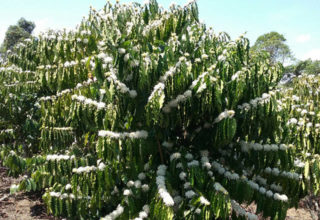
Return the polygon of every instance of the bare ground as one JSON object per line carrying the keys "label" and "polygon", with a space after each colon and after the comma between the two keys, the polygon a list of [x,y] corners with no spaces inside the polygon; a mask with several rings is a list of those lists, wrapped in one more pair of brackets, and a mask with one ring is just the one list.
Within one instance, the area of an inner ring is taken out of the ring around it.
{"label": "bare ground", "polygon": [[[20,178],[14,178],[6,176],[6,168],[0,167],[0,220],[45,220],[56,220],[58,219],[48,215],[46,211],[45,207],[41,199],[41,194],[37,193],[18,193],[14,195],[10,195],[10,186],[19,182]],[[294,208],[288,210],[286,220],[318,220],[320,216],[319,203],[320,205],[320,197],[306,197],[301,201],[297,210]],[[247,209],[254,212],[255,208],[255,205],[250,205]]]}
{"label": "bare ground", "polygon": [[19,183],[19,178],[14,178],[6,176],[6,169],[0,166],[0,219],[9,220],[41,220],[45,219],[50,220],[56,219],[47,215],[45,207],[41,199],[41,195],[36,193],[18,193],[14,195],[10,195],[10,185]]}

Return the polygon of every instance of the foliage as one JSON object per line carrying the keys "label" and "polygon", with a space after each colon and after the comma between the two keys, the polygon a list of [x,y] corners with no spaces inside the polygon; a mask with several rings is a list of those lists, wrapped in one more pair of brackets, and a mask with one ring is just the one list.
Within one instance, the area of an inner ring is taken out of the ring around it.
{"label": "foliage", "polygon": [[290,49],[286,43],[285,44],[286,40],[285,37],[277,32],[269,32],[258,37],[253,47],[252,46],[252,51],[256,53],[261,53],[259,52],[265,51],[269,53],[270,55],[271,62],[274,63],[279,62],[284,63],[287,59],[291,59],[292,57]]}
{"label": "foliage", "polygon": [[281,88],[281,95],[278,101],[279,106],[280,113],[281,111],[283,127],[286,123],[286,129],[283,134],[287,136],[292,143],[295,143],[295,152],[296,158],[294,162],[295,166],[299,168],[306,178],[304,187],[309,187],[312,193],[316,195],[319,193],[319,169],[320,135],[319,130],[320,126],[319,91],[319,77],[312,74],[300,74],[293,82],[292,86]]}
{"label": "foliage", "polygon": [[35,27],[35,25],[33,22],[25,20],[24,18],[20,18],[16,25],[13,25],[9,26],[5,34],[5,37],[2,46],[1,46],[4,51],[13,49],[14,45],[23,40],[31,37],[31,34]]}
{"label": "foliage", "polygon": [[299,75],[303,74],[302,73],[314,75],[312,74],[320,74],[320,61],[318,60],[314,61],[310,59],[302,61],[301,61],[286,67],[285,70],[286,73],[293,73],[298,76]]}
{"label": "foliage", "polygon": [[[283,70],[281,65],[273,63],[262,54],[251,55],[248,39],[241,37],[233,41],[225,34],[215,34],[212,29],[199,22],[197,5],[193,1],[182,7],[173,4],[168,11],[158,6],[155,0],[141,6],[136,3],[125,5],[107,3],[101,11],[91,9],[88,18],[83,20],[75,32],[52,32],[27,41],[8,56],[8,63],[4,63],[0,69],[0,142],[0,160],[9,168],[12,175],[27,174],[26,178],[18,185],[18,190],[35,191],[44,191],[43,198],[50,213],[72,219],[145,219],[226,219],[231,215],[233,219],[257,219],[257,214],[274,219],[284,219],[288,207],[297,206],[299,199],[308,192],[312,183],[319,183],[319,177],[309,178],[317,171],[317,163],[312,163],[313,168],[297,166],[296,156],[304,160],[305,147],[313,153],[318,153],[317,142],[308,141],[304,135],[297,136],[294,129],[289,121],[294,113],[289,99],[285,99],[293,90],[276,87]],[[257,203],[256,214],[245,211],[245,204]],[[297,87],[294,91],[305,94],[308,87]],[[319,134],[312,130],[307,130],[312,137]],[[311,189],[317,192],[319,184]],[[16,192],[17,185],[11,189]]]}

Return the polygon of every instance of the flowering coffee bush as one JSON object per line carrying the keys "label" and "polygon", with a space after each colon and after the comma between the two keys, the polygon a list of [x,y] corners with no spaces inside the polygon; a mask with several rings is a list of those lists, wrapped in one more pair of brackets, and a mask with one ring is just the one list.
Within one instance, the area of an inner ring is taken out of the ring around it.
{"label": "flowering coffee bush", "polygon": [[294,153],[295,157],[294,165],[304,177],[304,187],[309,189],[315,194],[319,194],[320,184],[320,177],[319,173],[320,163],[319,157],[320,149],[320,111],[319,106],[320,102],[319,93],[320,80],[319,76],[311,75],[305,75],[303,74],[293,80],[292,86],[279,88],[278,110],[283,125],[282,136],[287,139],[291,143],[295,143]]}
{"label": "flowering coffee bush", "polygon": [[[269,216],[273,219],[285,219],[287,207],[295,206],[308,189],[305,179],[300,166],[296,166],[298,158],[305,159],[305,150],[310,148],[310,153],[317,153],[316,143],[298,143],[306,140],[304,130],[300,139],[286,119],[291,120],[290,101],[280,103],[281,97],[289,97],[290,89],[278,89],[277,84],[282,73],[282,66],[271,66],[268,56],[251,56],[248,39],[241,37],[233,42],[226,33],[216,34],[199,21],[196,2],[191,2],[184,6],[171,5],[169,10],[164,10],[153,0],[143,6],[136,3],[126,5],[107,3],[101,11],[91,9],[88,17],[84,19],[76,30],[71,32],[50,32],[19,44],[0,69],[1,92],[0,105],[0,139],[2,143],[0,157],[13,175],[26,174],[25,179],[13,189],[41,191],[49,213],[73,219],[227,219],[230,215],[234,219],[257,219],[257,215]],[[256,213],[246,212],[245,205],[257,203]]]}

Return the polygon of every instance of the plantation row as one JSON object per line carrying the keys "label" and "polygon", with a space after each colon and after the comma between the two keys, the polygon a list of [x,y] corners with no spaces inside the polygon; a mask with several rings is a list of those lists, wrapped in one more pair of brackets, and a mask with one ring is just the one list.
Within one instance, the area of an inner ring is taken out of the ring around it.
{"label": "plantation row", "polygon": [[[171,5],[169,10],[164,10],[153,0],[146,4],[107,4],[99,11],[91,8],[89,15],[74,32],[50,32],[24,42],[8,54],[8,59],[0,66],[0,160],[12,176],[25,175],[20,184],[11,187],[11,191],[41,191],[49,214],[74,219],[224,219],[230,216],[234,219],[257,219],[259,214],[274,219],[284,219],[288,208],[298,205],[299,199],[309,193],[317,194],[320,188],[319,131],[320,127],[319,92],[319,77],[311,75],[300,76],[288,87],[277,86],[284,70],[280,64],[272,65],[267,54],[251,55],[248,39],[241,37],[234,41],[225,33],[216,34],[199,21],[197,5],[193,1],[184,6]],[[256,214],[246,211],[245,204],[257,203]]]}

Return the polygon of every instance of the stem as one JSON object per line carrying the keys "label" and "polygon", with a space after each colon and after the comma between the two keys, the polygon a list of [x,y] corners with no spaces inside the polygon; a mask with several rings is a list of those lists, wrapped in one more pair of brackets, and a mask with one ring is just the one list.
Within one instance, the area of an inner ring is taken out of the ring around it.
{"label": "stem", "polygon": [[160,155],[161,163],[164,164],[164,160],[162,151],[160,143],[158,137],[156,137],[156,138],[158,145],[158,150]]}

